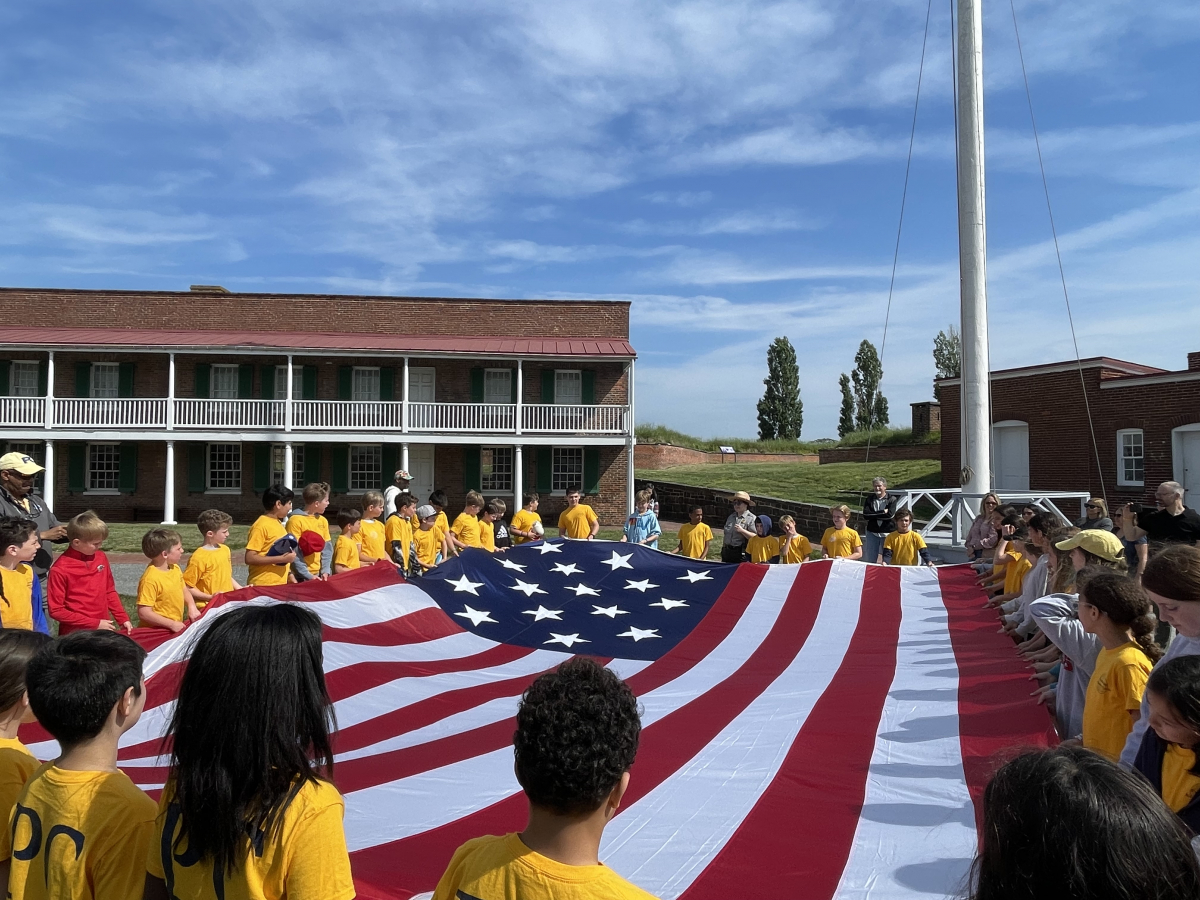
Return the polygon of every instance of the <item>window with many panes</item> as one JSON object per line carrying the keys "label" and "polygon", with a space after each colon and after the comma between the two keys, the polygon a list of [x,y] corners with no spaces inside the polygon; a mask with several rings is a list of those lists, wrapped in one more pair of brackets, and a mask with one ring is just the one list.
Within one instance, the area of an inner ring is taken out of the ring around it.
{"label": "window with many panes", "polygon": [[[274,390],[274,400],[287,400],[287,373],[289,368],[285,365],[275,367]],[[292,396],[293,400],[303,399],[303,367],[295,365],[292,368]]]}
{"label": "window with many panes", "polygon": [[510,369],[486,369],[484,373],[484,402],[491,404],[508,404],[512,402],[512,378],[513,374]]}
{"label": "window with many panes", "polygon": [[119,365],[115,363],[92,363],[90,373],[90,396],[94,398],[115,398],[119,396]]}
{"label": "window with many panes", "polygon": [[207,490],[215,492],[241,492],[241,446],[237,443],[214,443],[208,445],[208,457]]}
{"label": "window with many panes", "polygon": [[218,364],[211,367],[210,386],[210,399],[237,399],[239,395],[238,389],[239,385],[239,369],[238,365]]}
{"label": "window with many panes", "polygon": [[486,493],[511,493],[513,489],[513,464],[514,460],[512,447],[481,447],[481,489]]}
{"label": "window with many panes", "polygon": [[119,444],[111,443],[93,443],[87,445],[88,454],[87,459],[88,465],[86,490],[90,492],[115,493],[119,491],[120,475],[120,459]]}
{"label": "window with many panes", "polygon": [[561,405],[578,405],[582,403],[582,372],[578,370],[555,370],[555,380],[554,403]]}
{"label": "window with many panes", "polygon": [[297,486],[303,483],[305,448],[303,444],[293,444],[293,460],[292,471],[290,480],[285,479],[285,445],[275,443],[272,447],[272,461],[271,484],[287,484],[291,486]]}
{"label": "window with many panes", "polygon": [[1144,438],[1142,429],[1125,429],[1117,432],[1118,448],[1117,472],[1119,485],[1140,486],[1144,484]]}
{"label": "window with many panes", "polygon": [[349,463],[349,488],[351,492],[378,489],[381,484],[381,445],[367,445],[358,444],[350,446]]}
{"label": "window with many panes", "polygon": [[23,397],[34,397],[40,395],[39,386],[39,364],[35,361],[13,361],[10,372],[10,392],[12,396]]}
{"label": "window with many panes", "polygon": [[554,447],[552,453],[552,491],[564,491],[573,486],[577,487],[582,485],[583,477],[583,448],[566,448]]}
{"label": "window with many panes", "polygon": [[[38,465],[42,465],[42,454],[44,450],[44,444],[40,442],[10,442],[7,446],[8,452],[18,453],[33,459]],[[43,483],[43,473],[38,473],[34,479],[33,490],[35,494],[41,495]]]}
{"label": "window with many panes", "polygon": [[376,367],[354,367],[352,373],[352,401],[378,401],[380,397],[380,369]]}

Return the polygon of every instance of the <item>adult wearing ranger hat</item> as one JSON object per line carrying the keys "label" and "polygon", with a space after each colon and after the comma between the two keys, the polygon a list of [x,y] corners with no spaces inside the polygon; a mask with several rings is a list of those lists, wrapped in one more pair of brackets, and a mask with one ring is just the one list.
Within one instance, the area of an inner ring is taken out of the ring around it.
{"label": "adult wearing ranger hat", "polygon": [[749,509],[755,503],[745,491],[737,491],[732,497],[733,511],[725,521],[721,557],[723,562],[742,562],[749,538],[755,536],[754,528],[755,516]]}
{"label": "adult wearing ranger hat", "polygon": [[[18,452],[10,452],[0,457],[0,516],[31,520],[36,523],[40,539],[44,542],[65,542],[67,529],[57,519],[45,501],[32,493],[35,476],[45,470],[29,456]],[[42,547],[31,564],[38,577],[44,580],[52,559],[47,549]]]}

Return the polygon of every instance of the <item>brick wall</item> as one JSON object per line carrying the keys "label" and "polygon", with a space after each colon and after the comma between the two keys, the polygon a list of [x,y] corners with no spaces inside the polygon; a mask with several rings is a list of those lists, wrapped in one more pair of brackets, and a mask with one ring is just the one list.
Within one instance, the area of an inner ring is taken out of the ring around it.
{"label": "brick wall", "polygon": [[720,464],[724,462],[752,463],[815,463],[819,460],[816,454],[758,453],[740,453],[729,455],[718,452],[708,452],[666,444],[646,444],[638,443],[635,448],[635,467],[639,469],[659,469],[685,465]]}
{"label": "brick wall", "polygon": [[939,444],[916,444],[912,445],[900,445],[874,446],[870,448],[869,459],[866,447],[839,448],[819,449],[820,464],[844,463],[851,462],[861,463],[868,461],[880,462],[901,460],[938,459],[941,455],[941,448]]}

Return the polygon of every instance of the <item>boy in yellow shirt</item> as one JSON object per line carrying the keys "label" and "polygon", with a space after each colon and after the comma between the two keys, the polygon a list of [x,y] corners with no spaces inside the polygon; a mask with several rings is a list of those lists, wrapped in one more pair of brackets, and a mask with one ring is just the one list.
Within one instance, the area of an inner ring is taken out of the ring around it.
{"label": "boy in yellow shirt", "polygon": [[143,553],[150,561],[139,582],[137,590],[137,608],[141,626],[162,628],[174,633],[184,630],[185,622],[199,618],[200,614],[178,564],[183,552],[181,536],[174,530],[160,528],[147,531],[142,540]]}
{"label": "boy in yellow shirt", "polygon": [[203,609],[218,594],[241,588],[233,577],[230,551],[226,544],[233,519],[230,515],[220,510],[210,509],[202,512],[197,521],[197,527],[203,537],[203,544],[192,553],[184,573],[184,581],[191,590],[192,596],[198,609]]}
{"label": "boy in yellow shirt", "polygon": [[847,526],[850,513],[849,507],[843,504],[829,509],[833,525],[824,532],[821,543],[822,551],[822,558],[846,558],[854,560],[861,559],[863,551],[861,538],[857,531]]}
{"label": "boy in yellow shirt", "polygon": [[779,540],[770,534],[772,523],[770,518],[765,515],[759,515],[755,522],[755,537],[749,538],[747,542],[746,552],[753,563],[767,563],[779,556]]}
{"label": "boy in yellow shirt", "polygon": [[479,526],[480,544],[483,549],[493,553],[497,552],[496,529],[497,520],[504,527],[502,518],[506,508],[504,501],[495,498],[487,502],[479,517]]}
{"label": "boy in yellow shirt", "polygon": [[402,492],[396,498],[396,512],[388,518],[385,524],[385,542],[390,551],[389,557],[406,575],[410,569],[410,553],[413,537],[412,519],[415,515],[416,499],[411,493]]}
{"label": "boy in yellow shirt", "polygon": [[247,538],[245,561],[249,569],[248,584],[254,586],[282,585],[289,582],[289,567],[298,558],[295,552],[271,556],[267,555],[275,543],[288,534],[283,523],[291,511],[294,495],[290,488],[277,484],[269,487],[263,492],[262,501],[265,512],[252,525]]}
{"label": "boy in yellow shirt", "polygon": [[436,525],[438,514],[433,505],[422,505],[415,510],[420,526],[413,534],[413,553],[414,561],[410,568],[411,575],[418,576],[431,569],[448,556],[448,549],[446,538],[440,531]]}
{"label": "boy in yellow shirt", "polygon": [[538,493],[528,493],[523,496],[523,508],[513,515],[509,526],[509,530],[514,545],[540,539],[542,535],[541,517],[537,512],[540,500]]}
{"label": "boy in yellow shirt", "polygon": [[934,566],[925,542],[920,534],[912,530],[913,517],[911,511],[906,508],[901,508],[892,516],[897,529],[886,536],[879,558],[873,562],[885,563],[891,565],[914,566],[920,563],[930,567]]}
{"label": "boy in yellow shirt", "polygon": [[29,900],[92,898],[99,900],[141,900],[146,874],[145,862],[154,829],[157,805],[117,767],[118,741],[136,725],[146,701],[141,665],[146,653],[128,637],[112,631],[77,631],[43,647],[27,665],[29,703],[40,724],[60,743],[61,756],[40,766],[21,791],[8,828],[0,829],[0,870],[7,869],[7,896]]}
{"label": "boy in yellow shirt", "polygon": [[589,505],[581,503],[582,492],[580,486],[572,486],[567,489],[566,495],[567,507],[560,515],[558,522],[559,537],[591,540],[598,534],[599,528],[598,517]]}
{"label": "boy in yellow shirt", "polygon": [[0,519],[0,626],[6,629],[31,630],[49,634],[42,602],[41,584],[30,564],[40,548],[40,539],[36,522],[31,520],[12,518]]}
{"label": "boy in yellow shirt", "polygon": [[339,574],[359,568],[361,564],[360,549],[356,536],[360,533],[362,516],[360,511],[356,509],[343,509],[338,512],[337,521],[341,533],[337,540],[333,555],[333,568],[334,574]]}
{"label": "boy in yellow shirt", "polygon": [[628,787],[640,731],[637,702],[631,689],[614,674],[588,657],[574,657],[538,679],[525,692],[518,711],[514,740],[516,776],[529,801],[529,818],[524,832],[471,839],[456,851],[434,893],[433,900],[456,900],[467,897],[495,900],[653,900],[651,895],[625,880],[600,862],[598,855],[603,830],[618,809]]}
{"label": "boy in yellow shirt", "polygon": [[[435,510],[436,514],[435,524],[443,537],[449,534],[450,528],[448,517],[445,512],[445,509],[448,504],[447,496],[443,490],[438,489],[432,492],[429,497],[428,502]],[[420,528],[420,523],[419,521],[414,524],[414,528]]]}
{"label": "boy in yellow shirt", "polygon": [[480,525],[478,517],[484,506],[484,499],[477,491],[469,491],[466,495],[464,502],[464,511],[459,514],[450,528],[447,539],[451,552],[458,554],[467,547],[481,548]]}
{"label": "boy in yellow shirt", "polygon": [[325,483],[312,483],[305,486],[302,492],[303,510],[295,512],[288,516],[286,523],[286,531],[298,539],[305,532],[313,532],[325,540],[324,548],[303,556],[302,561],[292,566],[293,573],[297,580],[305,581],[325,577],[331,573],[332,544],[329,524],[324,514],[329,504],[330,486]]}
{"label": "boy in yellow shirt", "polygon": [[360,529],[354,537],[360,548],[360,564],[369,565],[388,557],[386,550],[386,531],[385,524],[379,520],[384,511],[384,499],[382,493],[377,491],[366,491],[361,498],[363,514]]}
{"label": "boy in yellow shirt", "polygon": [[20,725],[37,721],[29,705],[26,684],[26,671],[31,658],[52,640],[49,635],[34,631],[0,628],[0,810],[6,828],[17,799],[25,783],[41,764],[19,739]]}
{"label": "boy in yellow shirt", "polygon": [[779,522],[783,535],[780,544],[780,562],[788,564],[801,564],[811,560],[812,548],[809,538],[797,532],[794,517],[785,514],[781,516]]}
{"label": "boy in yellow shirt", "polygon": [[713,534],[710,527],[703,520],[703,507],[699,505],[693,505],[689,510],[689,522],[680,527],[678,535],[678,544],[674,552],[685,557],[696,559],[706,559]]}

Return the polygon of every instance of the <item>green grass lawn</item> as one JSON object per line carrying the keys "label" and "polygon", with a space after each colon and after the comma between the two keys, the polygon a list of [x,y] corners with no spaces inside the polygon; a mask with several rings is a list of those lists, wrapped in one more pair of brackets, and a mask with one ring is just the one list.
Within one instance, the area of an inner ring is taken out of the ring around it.
{"label": "green grass lawn", "polygon": [[[138,524],[108,523],[109,535],[103,547],[106,553],[141,553],[142,536],[154,526],[143,523]],[[193,523],[172,526],[181,536],[185,553],[193,552],[204,541]],[[227,542],[228,547],[235,551],[244,549],[249,529],[248,525],[233,525],[230,529],[230,536]]]}
{"label": "green grass lawn", "polygon": [[844,463],[824,465],[811,464],[745,463],[672,467],[660,470],[639,470],[636,474],[639,479],[677,483],[727,490],[744,490],[752,494],[823,505],[845,504],[856,507],[858,494],[870,492],[872,479],[877,476],[885,477],[892,489],[941,487],[940,460],[906,460],[873,463]]}

